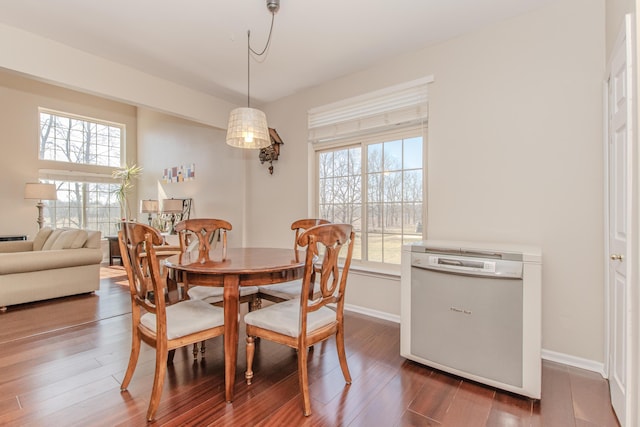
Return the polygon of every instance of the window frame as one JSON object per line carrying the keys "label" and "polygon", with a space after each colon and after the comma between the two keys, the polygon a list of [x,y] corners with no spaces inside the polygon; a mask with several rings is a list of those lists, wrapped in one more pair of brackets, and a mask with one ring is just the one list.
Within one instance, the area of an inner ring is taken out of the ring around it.
{"label": "window frame", "polygon": [[[87,184],[108,185],[119,185],[118,180],[112,177],[113,172],[123,167],[126,163],[126,156],[127,128],[126,124],[43,107],[39,107],[37,111],[37,160],[40,167],[38,173],[39,179],[44,182],[53,182],[81,183],[83,187]],[[118,127],[120,135],[120,147],[119,166],[114,166],[86,163],[77,163],[70,161],[41,158],[42,128],[42,113],[64,118],[88,122],[99,126]],[[79,227],[101,229],[96,224],[102,224],[107,231],[103,231],[103,238],[116,232],[115,223],[111,217],[105,222],[95,221],[100,217],[90,218],[86,214],[92,205],[86,200],[79,201],[83,211],[81,215]],[[45,212],[45,218],[52,227],[58,226],[51,221],[57,216],[53,211],[63,209],[56,206],[57,201],[43,201],[46,207]],[[82,191],[82,197],[87,197],[87,191]],[[120,213],[120,204],[115,202]],[[64,219],[63,223],[69,222],[69,219]],[[113,205],[104,209],[113,209]],[[117,220],[121,220],[119,214]]]}
{"label": "window frame", "polygon": [[[367,196],[368,192],[368,151],[367,147],[375,144],[387,142],[399,139],[409,139],[415,137],[422,137],[422,160],[421,164],[422,178],[422,208],[421,217],[422,227],[420,239],[426,239],[427,201],[428,190],[427,185],[427,126],[426,121],[424,124],[406,126],[391,131],[387,130],[376,132],[371,132],[365,135],[334,140],[329,142],[318,142],[312,144],[312,159],[313,181],[312,208],[315,216],[320,217],[320,155],[329,151],[342,150],[356,147],[360,147],[361,177],[361,199],[360,208],[361,226],[358,232],[361,240],[359,259],[353,258],[352,265],[356,268],[361,268],[368,271],[391,272],[400,272],[400,263],[381,262],[365,259],[368,246],[368,218],[367,211],[369,204]],[[405,233],[401,233],[403,240],[403,247]]]}
{"label": "window frame", "polygon": [[[118,123],[86,116],[40,107],[38,109],[38,161],[47,162],[53,164],[66,165],[65,168],[69,171],[69,165],[73,165],[82,166],[90,169],[93,173],[98,172],[98,169],[105,169],[103,168],[114,169],[121,168],[126,163],[124,162],[126,143],[126,125],[122,123]],[[119,162],[118,166],[87,163],[80,163],[66,160],[48,159],[40,157],[42,152],[41,145],[42,128],[41,115],[46,114],[63,118],[86,122],[100,126],[119,128],[120,132],[120,151]],[[78,170],[73,168],[70,170]]]}

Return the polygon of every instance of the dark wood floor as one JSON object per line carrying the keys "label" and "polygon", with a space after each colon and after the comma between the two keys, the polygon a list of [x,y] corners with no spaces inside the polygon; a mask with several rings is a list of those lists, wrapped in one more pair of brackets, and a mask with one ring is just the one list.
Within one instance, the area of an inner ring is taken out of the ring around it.
{"label": "dark wood floor", "polygon": [[[537,402],[465,380],[410,362],[399,356],[399,324],[348,313],[346,323],[346,346],[353,384],[345,386],[332,341],[316,346],[309,358],[310,385],[313,415],[307,418],[302,416],[294,350],[265,341],[259,343],[256,352],[254,383],[248,387],[244,382],[244,345],[240,346],[235,400],[231,405],[224,402],[222,339],[208,340],[205,358],[194,362],[189,349],[180,349],[168,371],[162,399],[154,425],[171,426],[195,425],[226,426],[421,426],[618,426],[609,401],[607,382],[595,373],[549,362],[543,362],[542,399]],[[94,294],[14,307],[0,316],[0,425],[67,426],[144,426],[154,367],[154,352],[145,345],[129,390],[121,394],[119,387],[128,359],[130,344],[130,305],[122,269],[105,267],[100,291]]]}

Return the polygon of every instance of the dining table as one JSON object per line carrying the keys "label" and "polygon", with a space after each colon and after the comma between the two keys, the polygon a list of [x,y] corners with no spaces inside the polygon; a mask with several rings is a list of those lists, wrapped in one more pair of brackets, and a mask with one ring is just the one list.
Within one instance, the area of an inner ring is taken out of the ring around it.
{"label": "dining table", "polygon": [[304,252],[292,249],[274,248],[226,248],[224,251],[219,247],[206,253],[195,250],[173,255],[164,260],[164,264],[169,270],[169,274],[187,286],[210,286],[223,287],[224,333],[225,400],[232,403],[234,394],[239,336],[239,290],[241,286],[260,286],[290,281],[302,278],[304,273],[305,259]]}

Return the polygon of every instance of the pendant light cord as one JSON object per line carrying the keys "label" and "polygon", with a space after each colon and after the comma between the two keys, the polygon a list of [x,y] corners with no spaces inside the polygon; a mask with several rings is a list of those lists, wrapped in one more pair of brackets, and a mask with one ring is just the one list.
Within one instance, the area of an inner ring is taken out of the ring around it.
{"label": "pendant light cord", "polygon": [[260,56],[264,55],[270,45],[272,33],[275,17],[275,11],[271,11],[272,18],[268,37],[267,41],[263,50],[259,52],[251,48],[250,41],[250,30],[247,31],[247,48],[248,46],[247,55],[247,104],[250,109],[250,65],[251,53],[255,54],[256,56]]}

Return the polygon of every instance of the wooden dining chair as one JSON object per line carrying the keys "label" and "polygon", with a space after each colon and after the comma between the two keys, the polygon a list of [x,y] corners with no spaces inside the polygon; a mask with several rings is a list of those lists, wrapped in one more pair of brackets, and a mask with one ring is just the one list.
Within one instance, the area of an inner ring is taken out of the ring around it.
{"label": "wooden dining chair", "polygon": [[162,242],[162,235],[155,229],[143,224],[131,222],[123,222],[119,236],[119,243],[123,264],[127,273],[130,288],[132,307],[132,344],[128,366],[121,387],[122,392],[126,390],[133,376],[137,363],[142,341],[155,349],[156,353],[154,380],[146,419],[151,421],[154,417],[160,401],[166,372],[166,365],[172,361],[175,349],[222,335],[224,331],[224,314],[222,309],[198,300],[180,300],[172,298],[167,290],[167,274],[161,274],[156,249]]}
{"label": "wooden dining chair", "polygon": [[[323,224],[308,229],[299,236],[298,243],[306,248],[304,276],[299,294],[299,298],[276,304],[248,313],[244,317],[246,328],[246,347],[247,367],[245,378],[249,386],[254,375],[253,366],[256,338],[262,338],[286,345],[297,350],[299,384],[303,401],[303,414],[308,417],[311,413],[307,367],[308,348],[335,335],[338,356],[343,375],[347,384],[351,384],[351,378],[347,363],[344,340],[344,299],[348,273],[352,256],[355,235],[350,224]],[[320,287],[320,293],[310,298],[309,290],[316,278]],[[344,256],[344,266],[340,269],[338,263],[340,255]],[[322,259],[317,260],[319,252]]]}
{"label": "wooden dining chair", "polygon": [[[262,286],[259,289],[259,297],[266,300],[277,303],[287,301],[299,297],[302,279],[298,279],[292,281],[270,285]],[[300,219],[292,223],[291,230],[295,230],[294,249],[296,255],[301,248],[298,243],[298,239],[302,232],[314,226],[324,224],[330,223],[330,221],[323,219]],[[314,292],[318,292],[318,285],[314,285]]]}
{"label": "wooden dining chair", "polygon": [[[232,230],[232,226],[229,222],[219,219],[200,218],[184,220],[176,224],[175,228],[180,240],[181,251],[198,250],[202,257],[206,257],[213,246],[215,248],[219,240],[221,240],[222,259],[226,259],[227,241],[227,231]],[[204,286],[196,286],[190,287],[188,283],[183,283],[187,288],[188,298],[201,300],[210,304],[218,305],[222,305],[224,288],[220,287]],[[257,300],[258,288],[254,286],[240,287],[240,303],[247,302],[249,305],[249,310],[253,309],[257,304]]]}

